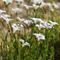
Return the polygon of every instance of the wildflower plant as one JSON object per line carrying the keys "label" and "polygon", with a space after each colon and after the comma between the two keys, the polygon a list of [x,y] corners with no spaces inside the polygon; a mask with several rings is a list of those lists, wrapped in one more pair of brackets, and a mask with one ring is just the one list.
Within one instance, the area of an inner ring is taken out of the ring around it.
{"label": "wildflower plant", "polygon": [[[32,59],[37,60],[54,60],[54,44],[57,42],[55,41],[59,41],[60,39],[59,35],[60,33],[59,21],[58,21],[57,16],[55,20],[55,7],[57,12],[59,8],[59,6],[54,3],[46,2],[42,1],[44,0],[39,1],[41,0],[31,0],[30,3],[32,4],[25,3],[25,1],[23,0],[16,0],[14,3],[17,4],[16,2],[21,2],[19,3],[19,6],[22,1],[22,4],[19,8],[18,6],[12,7],[11,5],[11,9],[12,10],[7,12],[5,7],[4,7],[3,11],[1,8],[0,11],[0,41],[1,39],[0,44],[0,60],[34,60]],[[13,0],[9,1],[5,0],[3,1],[6,2],[7,6],[10,2],[12,4],[13,2],[11,2]],[[15,15],[16,13],[17,15],[13,17],[13,16],[11,16],[13,15]],[[12,14],[12,15],[11,15],[11,13],[12,11]],[[26,16],[23,15],[25,14]],[[48,11],[47,9],[48,7]],[[9,14],[8,12],[9,12],[10,12]],[[22,17],[21,15],[22,13]],[[46,16],[47,14],[47,18]],[[29,12],[26,12],[27,11]],[[54,15],[51,15],[52,14]]]}

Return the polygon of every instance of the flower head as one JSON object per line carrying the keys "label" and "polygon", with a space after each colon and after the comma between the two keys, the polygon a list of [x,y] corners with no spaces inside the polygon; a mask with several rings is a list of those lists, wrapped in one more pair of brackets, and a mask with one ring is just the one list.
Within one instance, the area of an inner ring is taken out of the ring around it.
{"label": "flower head", "polygon": [[39,33],[40,34],[36,33],[33,33],[33,35],[35,35],[38,41],[43,40],[45,40],[45,36],[43,34]]}
{"label": "flower head", "polygon": [[45,26],[45,28],[52,28],[54,26],[50,24],[51,23],[46,22],[41,25]]}
{"label": "flower head", "polygon": [[34,3],[32,4],[39,4],[43,2],[43,0],[32,0],[30,1]]}
{"label": "flower head", "polygon": [[34,23],[41,22],[39,23],[44,23],[44,21],[40,18],[31,18],[34,22]]}
{"label": "flower head", "polygon": [[30,47],[30,44],[27,42],[26,42],[22,44],[22,47],[26,46]]}
{"label": "flower head", "polygon": [[20,30],[18,25],[16,24],[12,24],[13,32],[14,33],[18,30]]}
{"label": "flower head", "polygon": [[20,39],[21,44],[22,42],[22,47],[28,46],[29,48],[30,46],[31,45],[27,42],[24,41],[26,40]]}
{"label": "flower head", "polygon": [[34,23],[33,22],[32,20],[31,20],[24,20],[26,21],[22,21],[27,25],[29,26]]}
{"label": "flower head", "polygon": [[25,41],[22,39],[19,40],[23,45]]}
{"label": "flower head", "polygon": [[6,21],[7,24],[9,24],[9,22],[13,19],[11,19],[6,16],[10,16],[8,15],[1,15],[0,18],[1,18]]}
{"label": "flower head", "polygon": [[42,24],[37,24],[34,26],[38,27],[39,31],[41,28],[47,28]]}

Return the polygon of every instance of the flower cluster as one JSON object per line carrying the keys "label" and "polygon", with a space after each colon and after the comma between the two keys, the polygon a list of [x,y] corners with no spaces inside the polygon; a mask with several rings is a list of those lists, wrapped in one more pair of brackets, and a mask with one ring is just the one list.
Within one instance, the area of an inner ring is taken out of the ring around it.
{"label": "flower cluster", "polygon": [[33,33],[34,37],[35,35],[38,41],[42,40],[45,40],[45,36],[43,34],[39,33]]}
{"label": "flower cluster", "polygon": [[30,45],[27,41],[26,43],[23,39],[18,40],[22,43],[22,47],[28,46],[29,48],[30,46]]}
{"label": "flower cluster", "polygon": [[[18,17],[17,17],[20,22],[20,26],[18,23],[18,25],[16,24],[12,24],[13,32],[14,34],[18,29],[20,32],[21,28],[24,28],[24,24],[26,24],[27,27],[28,25],[28,27],[31,25],[35,26],[33,27],[38,27],[39,30],[41,30],[41,28],[46,29],[46,28],[49,29],[53,28],[56,24],[57,25],[59,24],[56,22],[50,21],[52,20],[46,21],[40,18],[30,18],[29,20],[27,19],[22,18],[22,19]],[[35,35],[38,41],[41,40],[45,40],[45,36],[43,34],[39,33],[40,34],[37,33],[33,33],[33,35]],[[21,24],[22,22],[23,24]],[[30,27],[30,28],[31,28],[32,27]],[[21,42],[22,42],[22,41],[21,40]],[[25,46],[25,43],[24,44]]]}
{"label": "flower cluster", "polygon": [[4,22],[5,20],[8,25],[9,23],[12,19],[8,17],[10,17],[10,15],[6,14],[6,11],[2,10],[0,10],[0,18],[4,20]]}
{"label": "flower cluster", "polygon": [[[15,33],[16,31],[20,31],[23,30],[25,28],[25,26],[28,26],[30,29],[32,29],[32,25],[33,27],[37,27],[40,30],[43,28],[43,29],[46,29],[47,28],[47,29],[50,29],[53,28],[55,25],[58,25],[58,23],[57,22],[54,22],[50,20],[49,21],[46,21],[44,19],[40,18],[31,17],[32,18],[26,19],[26,18],[20,18],[20,16],[19,15],[16,18],[19,21],[18,23],[12,23],[11,26],[13,30],[13,33]],[[33,2],[33,4],[32,5],[23,4],[22,7],[25,7],[26,9],[33,8],[37,9],[37,8],[41,8],[45,6],[48,6],[50,9],[53,10],[53,5],[55,8],[59,8],[58,5],[55,4],[54,2],[52,5],[51,3],[46,3],[43,0],[33,0],[31,2]],[[10,19],[11,16],[7,14],[7,15],[5,10],[2,10],[0,9],[0,18],[2,18],[8,25],[10,21],[13,19]],[[33,36],[35,36],[36,38],[39,42],[40,40],[45,40],[45,35],[41,34],[41,33],[34,33],[32,32]],[[23,8],[15,7],[11,9],[14,13],[20,13],[20,12],[23,12]],[[30,46],[30,44],[28,42],[26,42],[23,39],[20,39],[20,41],[22,44],[23,48],[24,46]],[[16,0],[16,2],[23,2],[23,0]],[[12,0],[11,1],[8,1],[6,0],[7,1],[6,4],[7,2],[11,2]],[[36,5],[41,3],[41,5]],[[24,26],[24,25],[26,25]],[[5,0],[4,0],[5,1]],[[23,28],[23,29],[22,28]]]}
{"label": "flower cluster", "polygon": [[15,24],[12,24],[13,32],[14,33],[18,30],[20,30],[17,24],[13,23]]}

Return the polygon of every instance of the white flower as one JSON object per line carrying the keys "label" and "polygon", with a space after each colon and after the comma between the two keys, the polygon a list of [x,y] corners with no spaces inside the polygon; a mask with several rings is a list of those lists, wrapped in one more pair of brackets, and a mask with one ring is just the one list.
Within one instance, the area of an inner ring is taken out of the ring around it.
{"label": "white flower", "polygon": [[30,1],[34,3],[32,4],[39,4],[44,1],[42,0],[32,0]]}
{"label": "white flower", "polygon": [[29,48],[30,46],[31,45],[27,42],[24,42],[26,41],[22,39],[18,40],[22,43],[22,47],[28,46]]}
{"label": "white flower", "polygon": [[2,14],[6,12],[7,11],[1,10],[0,10],[0,18],[1,18],[6,21],[7,24],[9,24],[9,22],[13,19],[8,18],[11,16],[7,14]]}
{"label": "white flower", "polygon": [[1,15],[1,18],[5,20],[8,25],[9,23],[12,19],[8,18],[3,15]]}
{"label": "white flower", "polygon": [[38,27],[39,31],[41,28],[47,28],[42,24],[37,24],[34,26]]}
{"label": "white flower", "polygon": [[39,28],[41,26],[38,24],[34,25]]}
{"label": "white flower", "polygon": [[44,21],[42,19],[38,18],[30,18],[35,22],[33,23],[41,22],[39,23],[44,23]]}
{"label": "white flower", "polygon": [[38,41],[43,40],[45,40],[45,36],[43,34],[39,33],[40,34],[36,33],[33,33],[33,35],[35,35]]}
{"label": "white flower", "polygon": [[19,40],[23,45],[25,41],[22,39]]}
{"label": "white flower", "polygon": [[22,21],[27,25],[29,26],[34,23],[30,20],[24,20],[26,21]]}
{"label": "white flower", "polygon": [[57,24],[56,22],[48,21],[51,23],[46,22],[34,25],[37,27],[38,27],[39,31],[41,28],[47,28],[51,29],[54,25],[58,25]]}
{"label": "white flower", "polygon": [[44,28],[46,27],[42,24],[40,24],[40,28]]}
{"label": "white flower", "polygon": [[52,28],[54,26],[50,24],[51,23],[46,22],[42,24],[46,27],[44,28]]}
{"label": "white flower", "polygon": [[18,30],[20,30],[17,24],[13,23],[15,24],[12,24],[13,32],[14,33]]}
{"label": "white flower", "polygon": [[27,42],[26,42],[22,44],[22,47],[26,46],[30,47],[30,44]]}
{"label": "white flower", "polygon": [[55,26],[53,25],[58,25],[58,23],[57,22],[49,21],[51,24],[51,25]]}

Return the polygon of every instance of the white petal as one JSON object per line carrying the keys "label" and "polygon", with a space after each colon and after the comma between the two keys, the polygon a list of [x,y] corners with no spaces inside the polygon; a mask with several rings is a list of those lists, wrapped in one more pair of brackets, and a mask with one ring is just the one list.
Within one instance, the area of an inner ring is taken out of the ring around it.
{"label": "white petal", "polygon": [[24,44],[25,41],[22,39],[19,40],[19,41]]}
{"label": "white petal", "polygon": [[44,23],[44,21],[40,18],[31,18],[35,23],[40,22],[40,23]]}
{"label": "white petal", "polygon": [[26,42],[22,44],[22,47],[26,46],[30,47],[30,44],[27,42]]}
{"label": "white petal", "polygon": [[14,33],[18,30],[20,30],[18,26],[16,25],[18,24],[12,24],[13,32]]}
{"label": "white petal", "polygon": [[40,34],[36,33],[33,33],[33,35],[35,35],[38,41],[41,40],[45,40],[45,36],[43,34],[39,33]]}

